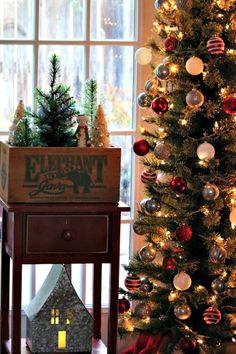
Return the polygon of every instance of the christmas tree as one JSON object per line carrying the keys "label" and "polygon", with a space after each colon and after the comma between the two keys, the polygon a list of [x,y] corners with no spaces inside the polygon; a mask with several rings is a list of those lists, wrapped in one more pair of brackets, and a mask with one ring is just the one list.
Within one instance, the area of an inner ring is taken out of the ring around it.
{"label": "christmas tree", "polygon": [[97,111],[96,114],[94,121],[93,134],[92,138],[93,144],[96,147],[109,147],[110,145],[109,133],[108,130],[107,123],[104,111],[102,105],[98,105]]}
{"label": "christmas tree", "polygon": [[17,106],[12,123],[9,128],[9,135],[8,140],[9,144],[12,144],[13,142],[14,134],[17,128],[17,125],[21,119],[25,116],[25,109],[24,105],[23,100],[20,100]]}
{"label": "christmas tree", "polygon": [[37,87],[36,92],[36,99],[38,106],[38,112],[28,112],[29,116],[33,117],[40,139],[40,146],[49,146],[53,147],[60,146],[76,146],[76,139],[73,127],[73,119],[78,113],[75,107],[77,102],[70,95],[70,87],[66,85],[58,83],[58,80],[60,76],[60,64],[58,56],[55,53],[50,59],[50,65],[51,65],[49,73],[50,88],[49,92],[45,92]]}
{"label": "christmas tree", "polygon": [[[139,334],[135,347],[128,349],[123,353],[212,353],[228,342],[235,343],[236,327],[236,183],[236,132],[235,128],[236,106],[236,60],[236,0],[156,0],[153,37],[147,45],[136,52],[137,62],[142,65],[150,62],[153,70],[138,98],[138,104],[146,113],[141,131],[142,135],[133,145],[134,152],[139,155],[144,167],[140,177],[144,185],[145,197],[140,201],[133,227],[136,234],[141,236],[144,244],[125,267],[127,271],[124,288],[120,289],[119,308],[120,312],[119,329],[120,334],[132,332]],[[162,62],[154,62],[158,54],[162,54]]]}

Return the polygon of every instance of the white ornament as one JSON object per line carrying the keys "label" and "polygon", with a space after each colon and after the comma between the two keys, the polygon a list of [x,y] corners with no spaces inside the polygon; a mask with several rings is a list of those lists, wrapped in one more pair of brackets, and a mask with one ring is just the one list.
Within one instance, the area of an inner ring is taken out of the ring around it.
{"label": "white ornament", "polygon": [[176,274],[175,278],[174,276],[173,284],[176,289],[179,290],[183,291],[189,289],[192,283],[191,277],[186,273],[185,272],[181,272],[177,274]]}
{"label": "white ornament", "polygon": [[194,75],[198,75],[202,73],[204,66],[203,62],[200,58],[196,57],[192,57],[188,59],[186,63],[186,70],[189,74]]}
{"label": "white ornament", "polygon": [[203,160],[208,161],[215,157],[215,150],[214,146],[206,142],[205,142],[201,144],[200,144],[197,149],[197,155],[200,160]]}
{"label": "white ornament", "polygon": [[231,224],[236,226],[236,208],[234,208],[230,213],[229,217]]}
{"label": "white ornament", "polygon": [[152,53],[151,49],[144,47],[142,47],[138,49],[135,54],[135,58],[138,64],[142,65],[146,65],[150,63],[152,59]]}

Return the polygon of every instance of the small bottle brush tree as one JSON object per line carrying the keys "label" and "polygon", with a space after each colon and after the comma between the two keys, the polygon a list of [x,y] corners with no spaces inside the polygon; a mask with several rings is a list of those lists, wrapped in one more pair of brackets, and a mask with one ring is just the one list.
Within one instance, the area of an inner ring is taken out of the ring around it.
{"label": "small bottle brush tree", "polygon": [[[98,91],[97,93],[98,89],[97,81],[93,79],[89,79],[85,81],[84,94],[84,101],[83,105],[84,113],[89,119],[88,118],[89,136],[91,137],[93,136],[94,122],[96,114],[98,103],[97,104],[98,99],[97,97]],[[93,141],[91,141],[91,142],[93,146]]]}
{"label": "small bottle brush tree", "polygon": [[76,103],[73,97],[70,96],[70,88],[69,86],[58,83],[58,81],[60,74],[60,65],[58,56],[55,53],[50,59],[50,63],[51,65],[49,73],[50,88],[49,92],[45,92],[37,87],[36,92],[36,99],[38,107],[38,112],[28,113],[34,120],[39,137],[40,142],[40,146],[58,147],[61,146],[76,146],[76,139],[74,129],[72,126],[72,120],[78,113],[75,107]]}
{"label": "small bottle brush tree", "polygon": [[13,144],[14,135],[17,128],[17,126],[20,121],[25,115],[25,109],[24,105],[23,100],[20,100],[17,106],[12,123],[9,128],[9,135],[8,140],[9,144]]}
{"label": "small bottle brush tree", "polygon": [[[236,137],[235,123],[236,107],[235,55],[236,1],[210,0],[156,0],[154,29],[155,37],[148,45],[148,50],[155,54],[152,58],[153,77],[149,78],[145,84],[145,89],[138,97],[138,105],[149,112],[144,119],[147,123],[142,130],[142,139],[136,141],[133,146],[135,154],[142,156],[143,170],[140,177],[145,187],[145,198],[140,203],[133,227],[136,234],[143,236],[144,244],[125,267],[128,272],[125,282],[126,289],[120,289],[120,293],[132,302],[132,310],[121,315],[119,323],[119,333],[133,332],[154,337],[161,333],[170,333],[169,343],[161,352],[166,354],[173,353],[178,349],[182,353],[214,353],[227,342],[231,342],[235,354],[236,312],[236,188],[236,161],[235,157]],[[151,351],[146,347],[142,353],[155,353],[161,349],[157,346]],[[156,54],[162,54],[162,62],[155,62]],[[143,65],[142,58],[137,57],[137,61]],[[157,42],[158,35],[161,40]]]}
{"label": "small bottle brush tree", "polygon": [[93,144],[96,147],[109,147],[110,145],[109,132],[108,133],[107,123],[104,111],[102,105],[98,105],[97,111],[96,114],[94,121],[93,134],[92,138]]}

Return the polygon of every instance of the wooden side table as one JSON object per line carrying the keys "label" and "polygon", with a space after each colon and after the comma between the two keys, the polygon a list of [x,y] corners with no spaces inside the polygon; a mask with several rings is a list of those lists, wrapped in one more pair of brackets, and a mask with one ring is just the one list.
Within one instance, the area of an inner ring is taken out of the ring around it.
{"label": "wooden side table", "polygon": [[[2,254],[1,303],[2,318],[1,327],[1,348],[3,354],[20,354],[27,353],[24,341],[21,337],[21,301],[22,279],[22,264],[32,264],[63,263],[67,264],[78,263],[94,263],[93,311],[94,327],[93,354],[116,354],[117,333],[119,266],[120,226],[121,212],[131,210],[125,204],[77,203],[49,204],[8,204],[0,199],[0,205],[2,216]],[[108,325],[108,343],[106,348],[101,340],[101,271],[103,263],[110,263],[111,267],[110,280],[110,299]],[[12,303],[11,320],[9,324],[9,297],[10,285],[12,293]],[[12,285],[9,279],[10,271],[10,257],[12,261]],[[9,332],[11,325],[11,339]]]}

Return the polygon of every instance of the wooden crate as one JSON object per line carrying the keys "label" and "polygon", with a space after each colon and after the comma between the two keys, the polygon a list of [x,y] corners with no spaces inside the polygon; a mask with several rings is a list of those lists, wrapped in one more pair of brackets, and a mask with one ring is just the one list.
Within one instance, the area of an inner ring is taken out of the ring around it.
{"label": "wooden crate", "polygon": [[121,148],[100,148],[58,147],[15,147],[11,146],[6,143],[0,142],[0,197],[8,203],[28,203],[83,202],[119,202],[120,167]]}

